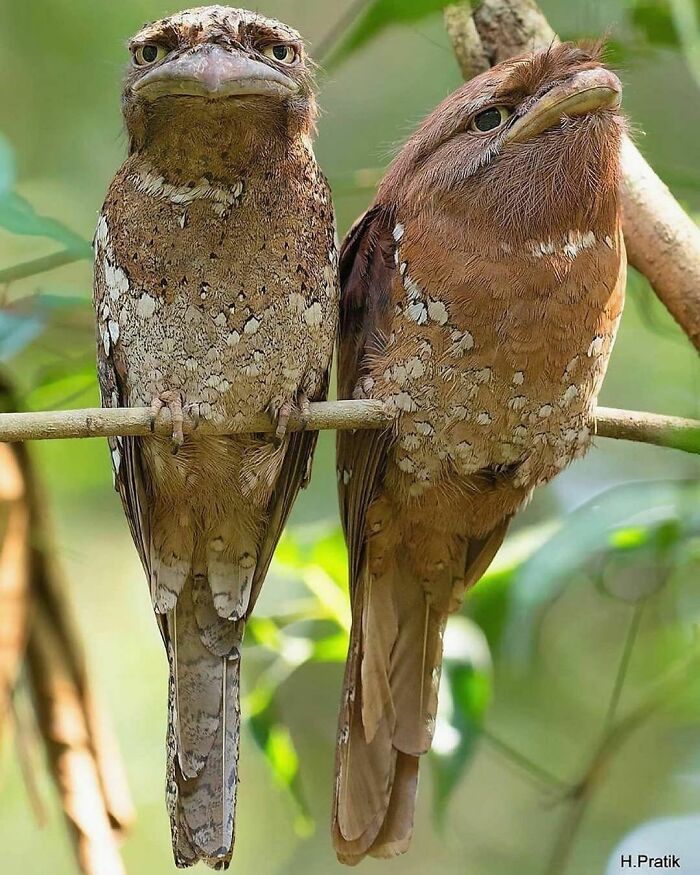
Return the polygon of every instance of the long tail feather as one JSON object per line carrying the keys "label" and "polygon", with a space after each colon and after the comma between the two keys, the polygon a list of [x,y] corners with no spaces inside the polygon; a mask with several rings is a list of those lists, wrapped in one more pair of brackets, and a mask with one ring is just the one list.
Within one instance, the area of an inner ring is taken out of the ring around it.
{"label": "long tail feather", "polygon": [[[429,749],[437,697],[433,687],[434,669],[441,663],[443,622],[426,603],[426,593],[418,581],[405,578],[398,565],[376,577],[365,568],[356,584],[352,635],[340,717],[333,829],[334,846],[340,861],[354,866],[366,855],[390,857],[406,851],[412,834],[419,755]],[[425,692],[427,678],[429,693]]]}
{"label": "long tail feather", "polygon": [[239,684],[240,674],[239,644],[242,626],[220,618],[216,614],[206,579],[195,578],[185,586],[175,609],[168,617],[170,671],[167,791],[171,820],[175,861],[178,867],[187,867],[201,861],[216,869],[228,868],[233,850],[240,726]]}
{"label": "long tail feather", "polygon": [[464,593],[488,567],[507,529],[507,520],[486,538],[458,541],[444,551],[449,560],[439,564],[429,580],[419,578],[406,551],[398,543],[388,547],[380,535],[367,542],[362,566],[357,569],[353,583],[353,623],[339,721],[332,833],[338,860],[353,866],[367,855],[384,858],[406,852],[412,836],[420,756],[429,751],[435,726],[445,624],[449,613],[458,607]]}

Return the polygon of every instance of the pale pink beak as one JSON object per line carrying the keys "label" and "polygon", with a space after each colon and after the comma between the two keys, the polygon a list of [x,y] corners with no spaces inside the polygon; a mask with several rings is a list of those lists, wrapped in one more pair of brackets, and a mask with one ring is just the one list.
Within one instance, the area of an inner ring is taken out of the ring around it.
{"label": "pale pink beak", "polygon": [[226,49],[217,45],[200,47],[170,61],[166,59],[135,82],[131,90],[150,101],[166,96],[179,96],[202,97],[211,99],[250,95],[288,97],[298,92],[298,85],[294,80],[268,65],[250,58],[240,52]]}

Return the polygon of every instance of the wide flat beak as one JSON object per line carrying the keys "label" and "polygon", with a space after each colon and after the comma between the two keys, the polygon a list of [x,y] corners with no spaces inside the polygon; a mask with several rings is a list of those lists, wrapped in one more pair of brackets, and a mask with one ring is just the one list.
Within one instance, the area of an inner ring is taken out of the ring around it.
{"label": "wide flat beak", "polygon": [[504,134],[504,142],[508,143],[525,141],[559,124],[564,117],[570,118],[584,115],[602,110],[615,110],[620,107],[622,87],[620,81],[615,74],[603,68],[597,68],[580,72],[548,91],[520,118]]}
{"label": "wide flat beak", "polygon": [[170,61],[166,60],[141,77],[131,88],[135,93],[149,100],[153,100],[166,96],[187,96],[213,99],[249,95],[287,97],[299,91],[295,81],[270,66],[252,59],[237,51],[229,51],[220,46],[214,45],[196,49]]}

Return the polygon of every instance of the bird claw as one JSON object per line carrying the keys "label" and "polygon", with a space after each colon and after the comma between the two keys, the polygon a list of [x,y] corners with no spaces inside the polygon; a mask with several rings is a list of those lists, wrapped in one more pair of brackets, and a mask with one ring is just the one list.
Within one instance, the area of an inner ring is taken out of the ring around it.
{"label": "bird claw", "polygon": [[299,418],[303,430],[307,429],[311,414],[310,405],[310,401],[305,393],[300,393],[298,401],[299,407]]}
{"label": "bird claw", "polygon": [[191,402],[184,406],[184,410],[191,422],[191,427],[193,432],[197,430],[201,422],[201,418],[200,404],[196,402]]}
{"label": "bird claw", "polygon": [[292,406],[291,402],[284,402],[279,409],[277,416],[277,423],[274,437],[277,445],[280,445],[286,436],[289,421],[292,411]]}
{"label": "bird claw", "polygon": [[152,401],[151,408],[151,431],[154,431],[158,415],[162,409],[167,408],[170,413],[172,425],[172,431],[171,442],[173,455],[177,455],[184,442],[184,432],[183,428],[184,422],[182,393],[178,391],[168,391],[163,393]]}

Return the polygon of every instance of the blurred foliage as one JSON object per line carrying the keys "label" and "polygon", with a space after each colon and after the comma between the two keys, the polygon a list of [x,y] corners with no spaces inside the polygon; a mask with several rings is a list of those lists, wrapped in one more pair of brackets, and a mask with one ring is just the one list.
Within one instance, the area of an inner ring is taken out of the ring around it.
{"label": "blurred foliage", "polygon": [[[643,816],[700,807],[700,697],[698,661],[700,526],[697,464],[681,454],[607,443],[537,496],[487,574],[448,626],[435,742],[428,769],[432,795],[421,794],[421,807],[431,805],[436,831],[421,828],[401,871],[462,873],[467,854],[474,874],[599,872],[605,853]],[[143,21],[171,10],[169,1],[130,0],[101,6],[91,2],[18,4],[0,0],[6,54],[17,66],[18,110],[2,121],[17,151],[0,135],[0,303],[0,360],[16,377],[29,410],[96,403],[88,265],[75,263],[60,286],[48,269],[89,259],[88,237],[102,191],[121,153],[115,138],[121,41]],[[273,786],[255,766],[240,809],[239,854],[242,870],[329,872],[327,838],[311,839],[315,821],[327,815],[335,703],[350,623],[344,542],[335,520],[330,438],[323,436],[311,489],[295,508],[294,524],[284,536],[246,641],[244,717]],[[112,693],[144,825],[126,850],[132,873],[164,871],[168,840],[160,790],[163,678],[154,674],[160,654],[139,573],[110,487],[107,454],[101,446],[65,442],[35,449],[59,519],[61,557],[71,569],[77,605],[99,676]],[[319,153],[329,170],[343,227],[365,206],[382,172],[387,142],[403,138],[407,125],[459,83],[440,20],[441,0],[368,0],[362,4],[271,0],[265,11],[298,24],[312,37],[324,34],[334,78],[326,80]],[[686,203],[697,211],[700,182],[692,151],[700,134],[697,0],[621,0],[572,4],[551,0],[542,4],[557,30],[568,37],[596,36],[612,24],[609,56],[624,68],[629,106],[648,130],[644,151]],[[698,415],[700,372],[682,337],[643,279],[632,272],[623,327],[604,392],[619,406],[658,407],[684,415]],[[11,805],[0,824],[8,875],[26,871],[25,855],[33,852],[57,873],[73,871],[52,840],[40,853],[26,827],[21,801]],[[290,820],[297,836],[269,841],[267,814],[280,834]],[[0,98],[9,107],[16,96],[0,78]],[[134,628],[133,640],[123,647],[122,631]],[[669,119],[682,120],[669,138]],[[279,790],[286,803],[274,808]],[[53,130],[52,149],[43,130]],[[254,805],[267,807],[261,820]]]}
{"label": "blurred foliage", "polygon": [[398,23],[415,23],[435,12],[439,12],[454,0],[364,0],[364,2],[350,4],[349,12],[341,19],[339,40],[331,48],[323,60],[325,68],[330,71],[365,44],[374,38],[385,28]]}

